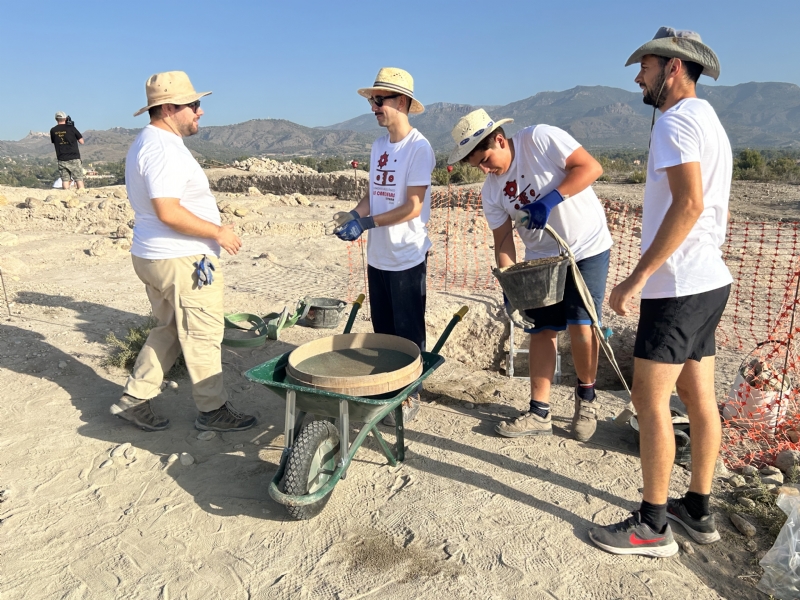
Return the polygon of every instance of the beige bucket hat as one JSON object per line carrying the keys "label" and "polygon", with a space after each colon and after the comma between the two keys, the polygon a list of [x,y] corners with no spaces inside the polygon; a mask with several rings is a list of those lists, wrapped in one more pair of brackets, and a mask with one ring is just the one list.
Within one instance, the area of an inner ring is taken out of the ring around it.
{"label": "beige bucket hat", "polygon": [[152,107],[167,104],[179,105],[192,103],[202,97],[210,94],[213,92],[196,92],[186,73],[182,71],[172,71],[152,75],[146,82],[147,105],[136,112],[133,116],[137,116],[147,111]]}
{"label": "beige bucket hat", "polygon": [[462,117],[453,129],[452,136],[456,146],[448,158],[448,163],[452,164],[461,160],[469,154],[478,144],[482,140],[503,124],[513,122],[511,118],[502,119],[495,122],[484,109],[478,109]]}
{"label": "beige bucket hat", "polygon": [[400,93],[411,98],[412,102],[408,113],[418,114],[424,112],[424,107],[419,101],[415,99],[413,94],[414,86],[413,77],[406,71],[398,68],[388,67],[384,67],[378,73],[372,87],[359,89],[356,93],[368,99],[374,95],[380,95],[379,92]]}
{"label": "beige bucket hat", "polygon": [[711,48],[704,44],[699,34],[689,30],[676,30],[670,27],[660,27],[652,40],[639,47],[628,59],[625,66],[640,62],[642,57],[649,54],[669,58],[678,58],[700,64],[703,68],[702,74],[717,80],[720,74],[720,64],[718,58]]}

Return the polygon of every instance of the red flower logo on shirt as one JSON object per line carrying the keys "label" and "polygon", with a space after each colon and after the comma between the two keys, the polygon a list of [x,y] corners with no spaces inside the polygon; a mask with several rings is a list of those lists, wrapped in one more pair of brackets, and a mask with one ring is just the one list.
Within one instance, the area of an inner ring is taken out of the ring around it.
{"label": "red flower logo on shirt", "polygon": [[504,190],[504,194],[510,198],[514,198],[517,194],[517,187],[516,180],[511,180],[506,183]]}
{"label": "red flower logo on shirt", "polygon": [[379,167],[381,168],[385,167],[388,163],[388,153],[384,152],[379,159],[378,164]]}
{"label": "red flower logo on shirt", "polygon": [[518,199],[521,205],[526,205],[530,204],[530,201],[526,192],[525,193],[524,191],[519,194]]}

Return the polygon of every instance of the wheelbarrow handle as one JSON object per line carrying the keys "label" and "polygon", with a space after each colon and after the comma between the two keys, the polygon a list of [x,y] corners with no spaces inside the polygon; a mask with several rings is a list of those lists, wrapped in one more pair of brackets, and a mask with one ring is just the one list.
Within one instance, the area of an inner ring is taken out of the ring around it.
{"label": "wheelbarrow handle", "polygon": [[347,322],[343,332],[344,334],[348,334],[351,330],[355,320],[355,318],[365,299],[365,294],[361,293],[353,303],[353,308],[352,308]]}
{"label": "wheelbarrow handle", "polygon": [[461,321],[469,309],[468,306],[464,305],[456,312],[431,351],[434,354],[438,354],[452,331],[459,321]]}

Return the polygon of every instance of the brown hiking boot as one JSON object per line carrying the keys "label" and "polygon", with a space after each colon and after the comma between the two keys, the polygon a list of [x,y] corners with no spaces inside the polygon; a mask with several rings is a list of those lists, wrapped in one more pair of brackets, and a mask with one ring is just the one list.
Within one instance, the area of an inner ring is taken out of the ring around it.
{"label": "brown hiking boot", "polygon": [[153,412],[151,404],[149,400],[141,400],[125,394],[124,394],[117,403],[111,405],[110,410],[111,414],[127,420],[147,431],[158,431],[166,429],[169,425],[168,419],[160,417]]}
{"label": "brown hiking boot", "polygon": [[574,394],[575,406],[575,410],[572,422],[572,430],[573,436],[577,441],[586,442],[594,435],[597,425],[597,419],[596,410],[594,407],[594,402],[588,402],[581,399],[575,390]]}
{"label": "brown hiking boot", "polygon": [[503,422],[495,426],[495,431],[500,435],[506,437],[519,437],[533,435],[552,435],[552,426],[550,412],[546,418],[540,417],[532,412],[522,413],[518,418],[508,422]]}
{"label": "brown hiking boot", "polygon": [[195,422],[195,428],[202,431],[211,431],[222,432],[241,431],[246,430],[254,426],[257,422],[256,417],[244,414],[238,411],[227,401],[223,406],[213,411],[205,412],[200,412]]}

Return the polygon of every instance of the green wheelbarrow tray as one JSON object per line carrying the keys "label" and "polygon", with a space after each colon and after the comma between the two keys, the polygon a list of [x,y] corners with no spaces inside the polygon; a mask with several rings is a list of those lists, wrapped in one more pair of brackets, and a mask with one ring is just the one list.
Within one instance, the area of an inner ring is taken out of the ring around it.
{"label": "green wheelbarrow tray", "polygon": [[[294,517],[300,519],[310,518],[323,509],[336,483],[345,477],[352,459],[367,437],[371,433],[386,456],[389,464],[394,467],[405,458],[405,447],[402,402],[445,361],[439,352],[453,328],[463,317],[467,310],[464,306],[452,319],[431,352],[422,352],[423,371],[419,377],[401,390],[373,396],[356,397],[304,386],[287,380],[286,366],[291,352],[287,352],[245,372],[245,377],[252,382],[262,384],[286,400],[285,427],[285,445],[278,469],[269,486],[269,494],[276,501],[285,506]],[[290,455],[301,431],[306,413],[330,420],[335,419],[338,441],[334,448],[331,444],[322,451],[318,448],[310,449],[317,454],[310,461],[307,492],[300,494],[291,494],[281,490],[280,485],[285,476]],[[394,410],[396,441],[393,449],[384,439],[377,427],[379,422]],[[351,445],[349,424],[351,419],[364,423]],[[355,313],[361,304],[356,304],[345,332],[349,330]]]}

